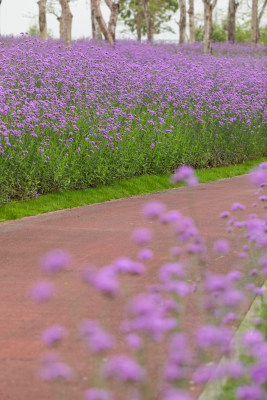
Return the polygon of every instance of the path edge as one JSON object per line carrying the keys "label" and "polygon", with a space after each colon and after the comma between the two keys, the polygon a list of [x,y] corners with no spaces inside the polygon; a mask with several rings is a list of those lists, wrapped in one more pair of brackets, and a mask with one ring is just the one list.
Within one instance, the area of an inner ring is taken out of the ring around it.
{"label": "path edge", "polygon": [[[235,332],[232,342],[234,350],[233,359],[237,360],[241,354],[241,347],[240,343],[242,334],[250,328],[254,328],[252,321],[253,318],[258,316],[259,312],[261,309],[261,296],[257,295],[254,299],[249,309],[242,320],[239,326]],[[223,378],[215,381],[208,382],[204,389],[200,395],[197,400],[226,400],[222,397],[223,395],[223,385],[227,382],[227,378]],[[216,369],[220,368],[220,367],[227,359],[227,357],[222,357]],[[266,292],[267,288],[267,278],[262,286]]]}

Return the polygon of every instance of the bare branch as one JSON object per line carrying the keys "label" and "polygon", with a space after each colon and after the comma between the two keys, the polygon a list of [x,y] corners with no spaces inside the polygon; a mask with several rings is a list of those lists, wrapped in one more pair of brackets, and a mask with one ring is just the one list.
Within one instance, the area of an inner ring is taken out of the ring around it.
{"label": "bare branch", "polygon": [[106,5],[108,6],[111,11],[113,5],[114,4],[112,0],[105,0]]}
{"label": "bare branch", "polygon": [[216,6],[217,2],[217,0],[213,0],[212,4],[211,5],[211,10],[213,11]]}
{"label": "bare branch", "polygon": [[258,24],[260,24],[261,19],[263,15],[267,4],[267,0],[264,1],[264,2],[261,10],[258,17]]}

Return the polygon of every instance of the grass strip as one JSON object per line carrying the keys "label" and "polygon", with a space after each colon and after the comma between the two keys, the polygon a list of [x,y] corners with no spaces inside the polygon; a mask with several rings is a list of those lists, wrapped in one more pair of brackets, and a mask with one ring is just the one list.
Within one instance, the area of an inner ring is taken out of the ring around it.
{"label": "grass strip", "polygon": [[[49,212],[65,209],[89,205],[106,201],[153,193],[173,188],[178,186],[170,183],[170,175],[146,175],[126,180],[122,180],[109,185],[103,185],[93,188],[89,188],[85,190],[67,191],[61,191],[50,194],[40,196],[36,199],[32,199],[23,201],[13,201],[0,207],[0,222],[19,219],[24,217],[37,215]],[[266,161],[266,157],[254,160],[248,161],[244,163],[232,166],[216,168],[196,170],[197,175],[201,183],[209,182],[232,177],[248,173],[253,167],[261,162]]]}

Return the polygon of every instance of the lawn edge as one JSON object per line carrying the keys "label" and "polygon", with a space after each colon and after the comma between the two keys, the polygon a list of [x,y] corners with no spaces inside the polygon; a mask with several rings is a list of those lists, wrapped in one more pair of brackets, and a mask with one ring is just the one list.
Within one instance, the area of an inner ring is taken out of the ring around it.
{"label": "lawn edge", "polygon": [[[141,194],[125,196],[120,198],[101,201],[99,202],[88,203],[87,205],[68,207],[70,208],[64,208],[52,211],[45,211],[41,213],[27,216],[10,220],[0,220],[0,225],[5,224],[13,223],[16,221],[24,220],[30,218],[35,218],[40,217],[43,215],[49,215],[62,212],[67,212],[72,210],[86,207],[95,206],[102,204],[114,202],[121,201],[128,199],[146,197],[151,195],[175,190],[189,188],[184,184],[179,184],[181,185],[171,188],[167,188],[153,192]],[[207,185],[226,180],[238,178],[244,176],[249,175],[247,172],[246,174],[242,174],[230,177],[222,178],[200,183],[196,186]]]}
{"label": "lawn edge", "polygon": [[[84,191],[89,193],[86,201],[84,196],[80,201],[73,199],[68,204],[59,198],[52,199],[50,198],[45,199],[46,195],[42,196],[43,202],[38,206],[28,204],[35,199],[9,202],[0,207],[0,225],[6,223],[31,217],[41,216],[39,215],[54,213],[60,211],[83,207],[129,198],[136,198],[143,196],[154,194],[175,189],[175,188],[185,186],[181,184],[175,186],[170,184],[170,178],[172,174],[165,174],[163,175],[152,175],[153,179],[156,178],[154,191],[153,188],[153,182],[149,182],[151,188],[140,190],[139,192],[132,189],[125,193],[123,189],[125,183],[133,184],[132,180],[137,180],[133,185],[138,185],[138,179],[146,176],[135,177],[128,179],[124,179],[121,181],[117,181],[109,185],[101,185],[94,188],[89,188]],[[223,167],[203,168],[195,171],[200,180],[200,184],[220,181],[248,174],[254,166],[266,160],[266,155],[258,158],[250,160],[246,160],[245,162]],[[108,195],[103,194],[99,196],[94,196],[93,190],[104,189],[111,188],[111,193]],[[71,197],[77,191],[63,191],[66,195]],[[161,185],[160,180],[165,178],[165,184]],[[114,189],[118,191],[118,195],[114,194]],[[49,196],[60,192],[46,194]],[[166,185],[166,178],[169,182],[169,185]],[[113,186],[120,185],[115,189]],[[222,171],[225,167],[227,171]],[[92,190],[92,194],[87,190]],[[244,169],[240,171],[240,167]],[[54,206],[55,202],[58,205]],[[205,173],[207,170],[207,176]],[[139,183],[142,185],[142,181]],[[12,210],[13,205],[14,209]]]}

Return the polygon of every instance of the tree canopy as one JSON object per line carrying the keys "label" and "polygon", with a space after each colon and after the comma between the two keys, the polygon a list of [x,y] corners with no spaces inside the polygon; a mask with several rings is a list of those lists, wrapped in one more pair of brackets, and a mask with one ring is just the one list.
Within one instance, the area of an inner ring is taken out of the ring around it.
{"label": "tree canopy", "polygon": [[[143,7],[142,0],[122,0],[120,10],[120,16],[126,25],[132,33],[136,33],[139,40],[141,40],[141,36],[146,35],[147,31],[146,23],[145,18]],[[169,21],[174,13],[178,10],[178,0],[150,0],[148,5],[150,14],[153,20],[154,32],[157,34],[163,31],[173,31],[170,27],[164,24]]]}

